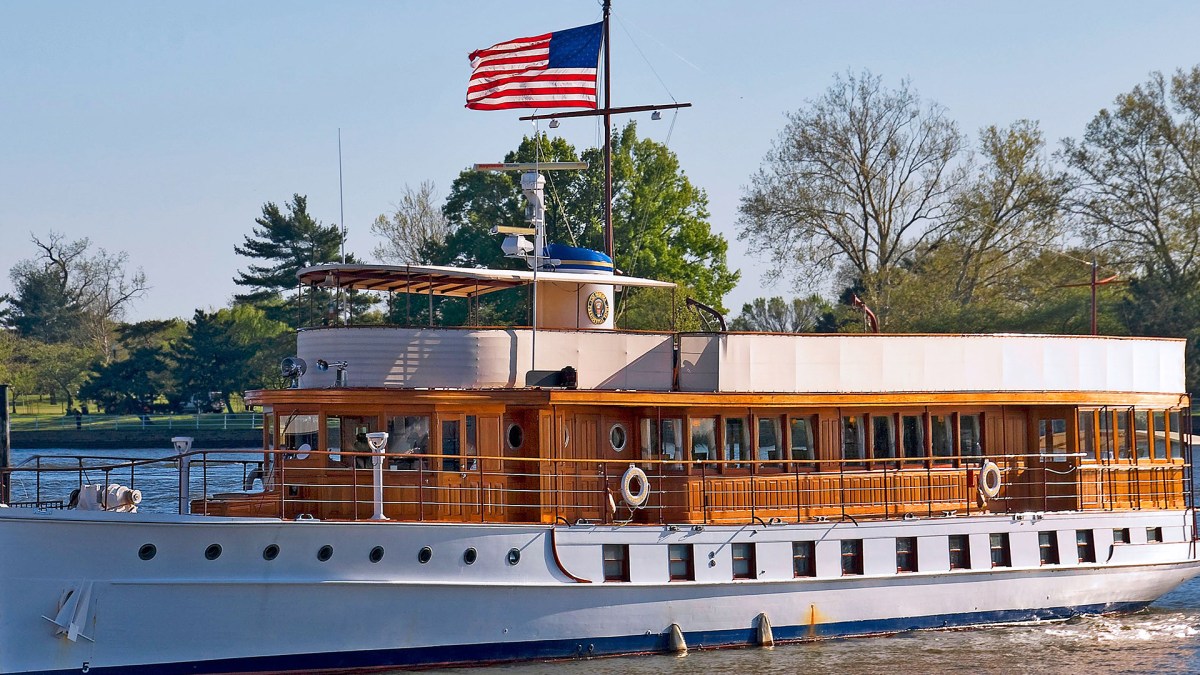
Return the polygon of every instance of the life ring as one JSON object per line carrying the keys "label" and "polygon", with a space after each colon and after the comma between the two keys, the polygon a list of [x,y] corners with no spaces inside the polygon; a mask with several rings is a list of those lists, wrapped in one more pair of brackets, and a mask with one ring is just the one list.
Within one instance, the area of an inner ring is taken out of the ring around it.
{"label": "life ring", "polygon": [[[626,504],[633,508],[640,508],[645,505],[650,495],[650,488],[646,473],[642,469],[631,465],[624,473],[621,484],[621,495]],[[640,487],[636,494],[633,490],[633,483],[635,479],[640,482]]]}
{"label": "life ring", "polygon": [[1002,485],[1002,479],[1000,470],[996,463],[986,460],[980,469],[977,481],[978,492],[986,499],[992,499],[998,496]]}

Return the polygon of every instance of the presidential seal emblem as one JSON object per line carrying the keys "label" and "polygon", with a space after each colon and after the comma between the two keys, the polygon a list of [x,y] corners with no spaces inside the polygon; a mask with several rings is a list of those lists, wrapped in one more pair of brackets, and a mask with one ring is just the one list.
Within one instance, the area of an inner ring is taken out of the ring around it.
{"label": "presidential seal emblem", "polygon": [[590,321],[596,325],[602,324],[608,319],[609,313],[609,303],[605,294],[600,291],[595,291],[588,296],[587,303],[587,314]]}

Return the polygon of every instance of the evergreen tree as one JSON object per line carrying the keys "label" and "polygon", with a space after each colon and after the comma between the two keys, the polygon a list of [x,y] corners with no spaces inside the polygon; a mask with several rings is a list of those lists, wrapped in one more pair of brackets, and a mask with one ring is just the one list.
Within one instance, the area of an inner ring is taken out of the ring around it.
{"label": "evergreen tree", "polygon": [[[297,193],[283,209],[273,202],[265,203],[251,235],[246,235],[242,246],[235,246],[235,252],[262,264],[252,263],[234,279],[236,284],[251,289],[248,293],[235,296],[238,302],[249,303],[265,311],[270,318],[298,327],[302,300],[297,290],[297,271],[316,264],[340,261],[341,232],[337,225],[324,226],[307,214],[307,199]],[[327,298],[311,298],[313,306],[324,308]]]}

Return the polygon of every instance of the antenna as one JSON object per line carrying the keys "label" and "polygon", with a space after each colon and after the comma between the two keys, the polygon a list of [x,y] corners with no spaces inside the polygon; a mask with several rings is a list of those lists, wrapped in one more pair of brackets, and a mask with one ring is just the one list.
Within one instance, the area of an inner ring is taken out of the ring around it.
{"label": "antenna", "polygon": [[346,229],[344,215],[344,204],[343,181],[341,131],[338,127],[338,156],[339,178],[339,217],[341,228],[341,247],[340,252],[342,265],[346,263],[345,247]]}

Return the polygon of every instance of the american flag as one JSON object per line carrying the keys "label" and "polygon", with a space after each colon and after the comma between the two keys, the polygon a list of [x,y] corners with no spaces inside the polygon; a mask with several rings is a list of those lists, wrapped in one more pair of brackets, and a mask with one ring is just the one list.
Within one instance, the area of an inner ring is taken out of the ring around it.
{"label": "american flag", "polygon": [[599,53],[603,23],[598,23],[532,37],[520,38],[475,51],[469,55],[473,70],[468,87],[465,107],[480,110],[495,110],[516,108],[597,107],[596,85]]}

